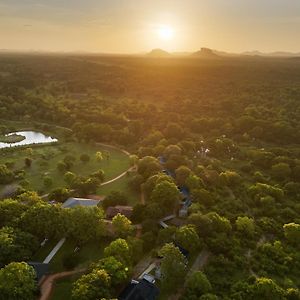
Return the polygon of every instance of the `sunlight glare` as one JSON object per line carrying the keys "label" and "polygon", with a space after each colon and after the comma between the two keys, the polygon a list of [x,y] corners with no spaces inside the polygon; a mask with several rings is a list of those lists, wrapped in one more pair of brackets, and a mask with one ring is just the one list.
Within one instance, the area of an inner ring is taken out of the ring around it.
{"label": "sunlight glare", "polygon": [[169,40],[173,39],[174,35],[174,29],[172,27],[165,25],[158,27],[158,34],[161,39],[165,40]]}

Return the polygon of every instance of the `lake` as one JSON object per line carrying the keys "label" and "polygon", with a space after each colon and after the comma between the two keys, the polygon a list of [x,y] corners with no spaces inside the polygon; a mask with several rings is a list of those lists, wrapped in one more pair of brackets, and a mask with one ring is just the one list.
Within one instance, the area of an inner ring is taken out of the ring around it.
{"label": "lake", "polygon": [[14,135],[14,134],[23,136],[25,139],[19,142],[13,143],[4,143],[0,142],[0,149],[13,147],[26,145],[37,144],[41,144],[57,142],[58,140],[49,136],[44,135],[43,133],[32,131],[19,131],[17,132],[12,132],[6,135],[7,136]]}

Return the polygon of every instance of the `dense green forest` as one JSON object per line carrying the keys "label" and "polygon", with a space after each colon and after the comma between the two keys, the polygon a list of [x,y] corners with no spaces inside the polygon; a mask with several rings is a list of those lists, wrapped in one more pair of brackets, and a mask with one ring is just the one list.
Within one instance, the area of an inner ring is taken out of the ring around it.
{"label": "dense green forest", "polygon": [[[110,235],[105,226],[103,210],[110,206],[129,204],[125,193],[116,189],[103,202],[103,207],[90,209],[81,208],[63,209],[59,203],[54,205],[23,185],[8,199],[0,200],[0,289],[6,299],[32,299],[36,291],[30,280],[31,273],[27,265],[12,263],[32,260],[42,241],[66,237],[81,246],[93,243],[105,244],[102,258],[91,262],[86,273],[72,282],[72,299],[113,299],[132,277],[135,266],[147,256],[161,259],[160,299],[169,299],[176,294],[181,299],[232,299],[236,300],[283,299],[300,299],[300,60],[296,58],[275,58],[241,57],[210,60],[191,58],[110,57],[69,55],[24,55],[0,54],[0,130],[2,135],[29,125],[57,135],[66,143],[86,144],[93,148],[96,143],[108,144],[130,151],[130,164],[136,167],[126,179],[127,189],[136,194],[141,192],[144,202],[133,202],[133,211],[130,219],[119,215],[113,219],[114,235]],[[64,148],[60,176],[70,180],[68,188],[48,188],[52,199],[62,203],[71,193],[82,196],[96,192],[107,171],[85,172],[84,177],[74,180],[71,170],[75,163]],[[19,174],[8,160],[9,151],[1,149],[0,184],[5,185],[16,181]],[[10,296],[9,285],[4,284],[18,267],[24,274],[28,294]],[[187,189],[191,202],[186,215],[178,217],[163,230],[157,222],[168,215],[179,212],[182,207],[182,195],[178,187]],[[71,269],[76,267],[77,257],[65,258],[65,265]],[[207,257],[196,270],[191,268],[204,251]],[[180,251],[176,244],[189,251],[188,262]],[[133,227],[141,223],[142,231],[138,237]],[[80,155],[81,164],[91,159]],[[33,160],[27,152],[22,158]]]}

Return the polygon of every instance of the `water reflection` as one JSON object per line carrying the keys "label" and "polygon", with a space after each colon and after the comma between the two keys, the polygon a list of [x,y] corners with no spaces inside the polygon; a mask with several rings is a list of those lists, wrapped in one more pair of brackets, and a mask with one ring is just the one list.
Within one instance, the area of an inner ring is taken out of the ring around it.
{"label": "water reflection", "polygon": [[19,142],[13,143],[6,143],[0,142],[0,149],[12,147],[34,144],[40,144],[57,142],[58,140],[49,136],[44,135],[43,133],[32,131],[19,131],[17,132],[13,132],[6,135],[7,136],[13,135],[15,134],[20,135],[25,137],[25,139]]}

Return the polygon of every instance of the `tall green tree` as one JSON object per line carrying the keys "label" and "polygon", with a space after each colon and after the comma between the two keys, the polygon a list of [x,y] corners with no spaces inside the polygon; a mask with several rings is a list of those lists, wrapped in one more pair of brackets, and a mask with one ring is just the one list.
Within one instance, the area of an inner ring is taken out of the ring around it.
{"label": "tall green tree", "polygon": [[174,211],[174,210],[179,203],[179,199],[180,193],[176,185],[175,184],[168,181],[164,181],[157,184],[151,194],[151,200],[154,202],[159,203],[165,212],[170,212]]}
{"label": "tall green tree", "polygon": [[118,213],[112,220],[112,224],[114,229],[115,234],[119,237],[123,237],[123,238],[129,235],[133,232],[133,227],[131,222],[127,217],[123,215]]}
{"label": "tall green tree", "polygon": [[175,236],[177,243],[185,249],[191,252],[196,252],[199,248],[200,244],[200,240],[194,225],[186,225],[177,229]]}
{"label": "tall green tree", "polygon": [[187,269],[186,263],[186,259],[180,251],[178,247],[177,247],[172,243],[167,243],[159,252],[162,257],[161,264],[162,284],[165,289],[171,291],[169,290],[175,291],[179,286],[183,284]]}
{"label": "tall green tree", "polygon": [[185,283],[185,295],[184,299],[198,299],[203,295],[208,293],[212,291],[212,287],[210,282],[204,273],[200,271],[197,271],[190,275],[187,279]]}
{"label": "tall green tree", "polygon": [[105,270],[101,269],[95,269],[90,273],[82,276],[73,284],[72,295],[72,300],[87,300],[104,299],[108,299],[111,297],[110,292],[111,279]]}
{"label": "tall green tree", "polygon": [[24,262],[18,263],[14,262],[9,264],[0,270],[0,295],[1,299],[14,300],[34,300],[36,297],[35,293],[36,293],[37,288],[35,280],[35,272],[33,268]]}

